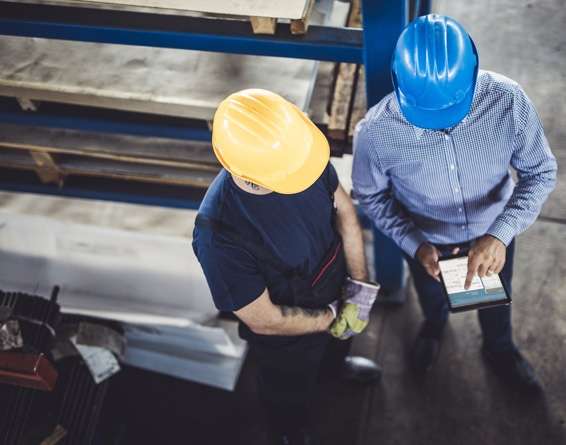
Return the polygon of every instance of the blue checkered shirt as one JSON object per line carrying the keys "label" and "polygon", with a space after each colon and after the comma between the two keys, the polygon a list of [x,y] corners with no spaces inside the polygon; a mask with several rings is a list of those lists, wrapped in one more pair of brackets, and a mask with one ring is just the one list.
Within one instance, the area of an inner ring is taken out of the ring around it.
{"label": "blue checkered shirt", "polygon": [[[546,198],[555,186],[557,163],[550,149],[539,118],[532,103],[517,83],[501,75],[480,70],[470,114],[454,128],[441,131],[422,129],[412,125],[402,116],[395,94],[390,94],[372,108],[358,125],[354,137],[353,183],[355,195],[363,209],[381,231],[393,239],[409,256],[414,256],[420,244],[426,241],[439,244],[464,243],[489,233],[508,245],[516,235],[527,229],[536,219]],[[518,180],[516,184],[511,175],[511,167],[516,171]]]}

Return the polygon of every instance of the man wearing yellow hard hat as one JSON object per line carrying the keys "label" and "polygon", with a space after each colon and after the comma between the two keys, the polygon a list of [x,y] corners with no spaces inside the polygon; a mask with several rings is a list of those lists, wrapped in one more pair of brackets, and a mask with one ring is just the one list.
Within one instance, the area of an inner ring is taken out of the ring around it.
{"label": "man wearing yellow hard hat", "polygon": [[240,320],[240,335],[248,341],[258,364],[260,394],[277,444],[317,444],[317,437],[309,424],[308,405],[320,367],[342,368],[345,377],[368,382],[379,379],[380,370],[372,361],[358,357],[344,357],[350,337],[364,330],[369,320],[369,313],[377,294],[378,286],[369,282],[364,255],[362,233],[353,204],[339,183],[336,172],[329,162],[329,145],[323,134],[298,108],[278,95],[265,90],[251,89],[232,94],[221,103],[214,117],[212,143],[215,154],[224,168],[212,183],[200,207],[195,226],[193,248],[206,276],[215,304],[219,310],[234,313]]}

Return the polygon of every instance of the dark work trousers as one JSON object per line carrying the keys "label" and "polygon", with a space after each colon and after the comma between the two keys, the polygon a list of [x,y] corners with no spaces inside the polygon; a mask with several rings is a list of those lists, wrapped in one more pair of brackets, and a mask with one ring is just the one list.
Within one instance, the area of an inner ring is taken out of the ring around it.
{"label": "dark work trousers", "polygon": [[264,344],[250,344],[258,364],[258,381],[260,397],[265,409],[271,427],[276,433],[293,431],[307,427],[311,420],[309,412],[319,374],[338,375],[344,359],[348,352],[351,341],[336,340],[327,333],[320,333],[289,338],[289,342],[282,342],[276,345]]}
{"label": "dark work trousers", "polygon": [[[449,314],[448,306],[441,284],[430,276],[418,260],[405,256],[410,268],[421,307],[426,321],[424,335],[436,336],[441,333]],[[510,304],[477,310],[483,336],[484,344],[489,350],[498,351],[513,349]],[[513,264],[515,241],[512,241],[507,248],[505,265],[499,276],[510,295],[513,270]],[[436,245],[442,256],[449,255],[455,247],[460,247],[461,251],[467,251],[470,247],[470,243],[455,245]]]}

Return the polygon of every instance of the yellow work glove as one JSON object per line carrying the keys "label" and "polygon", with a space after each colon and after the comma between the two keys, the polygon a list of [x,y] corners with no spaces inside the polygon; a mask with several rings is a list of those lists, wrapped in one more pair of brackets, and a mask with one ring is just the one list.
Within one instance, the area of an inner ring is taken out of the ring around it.
{"label": "yellow work glove", "polygon": [[376,299],[380,287],[377,283],[373,283],[355,280],[348,277],[344,289],[345,300],[337,312],[337,315],[329,330],[330,334],[337,338],[344,340],[348,339],[354,335],[361,333],[367,326],[369,322],[370,311]]}

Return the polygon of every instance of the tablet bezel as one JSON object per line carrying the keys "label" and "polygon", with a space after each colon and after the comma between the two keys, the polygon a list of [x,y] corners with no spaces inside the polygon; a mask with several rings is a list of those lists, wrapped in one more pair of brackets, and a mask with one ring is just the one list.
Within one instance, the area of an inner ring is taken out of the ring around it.
{"label": "tablet bezel", "polygon": [[[486,308],[505,305],[509,305],[512,303],[512,299],[510,295],[504,280],[502,278],[500,272],[498,275],[505,293],[506,299],[495,301],[481,302],[463,306],[453,307],[442,275],[442,271],[440,271],[440,278],[444,295],[449,307],[450,312],[454,313]],[[468,252],[452,255],[447,255],[439,259],[439,263],[443,261],[457,258],[468,257]]]}

